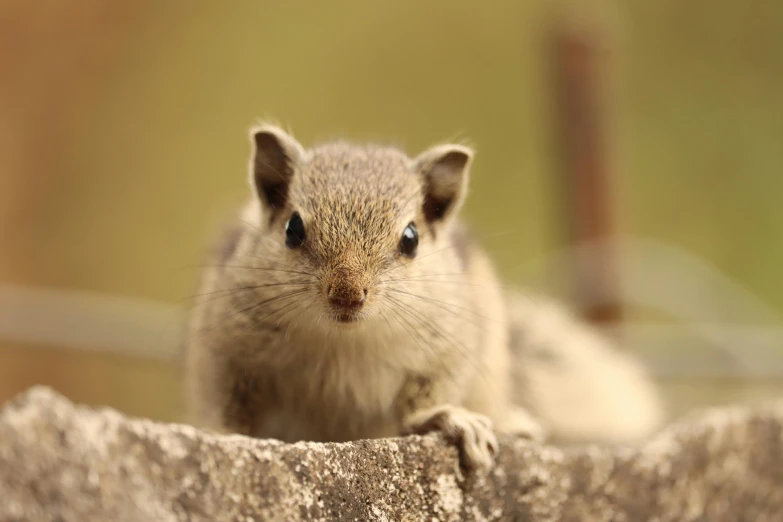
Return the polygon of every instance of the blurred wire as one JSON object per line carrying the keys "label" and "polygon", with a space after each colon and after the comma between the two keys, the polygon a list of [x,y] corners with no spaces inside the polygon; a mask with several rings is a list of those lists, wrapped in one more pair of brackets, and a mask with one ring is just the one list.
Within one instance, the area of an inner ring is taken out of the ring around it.
{"label": "blurred wire", "polygon": [[[626,238],[614,243],[623,290],[623,307],[657,311],[664,314],[666,321],[627,320],[614,328],[622,328],[624,342],[649,362],[654,373],[663,378],[783,378],[783,322],[777,313],[754,295],[706,262],[672,246],[649,240]],[[158,302],[90,292],[48,289],[5,284],[0,286],[0,339],[28,344],[126,354],[158,359],[170,359],[176,356],[185,311],[179,307]],[[603,255],[601,244],[586,243],[549,255],[543,263],[545,274],[559,274],[576,259],[589,263],[590,256]],[[595,293],[588,305],[601,306],[601,300],[615,298]]]}
{"label": "blurred wire", "polygon": [[154,301],[135,299],[114,295],[90,292],[39,288],[3,283],[0,287],[0,339],[4,341],[19,342],[27,345],[98,351],[153,358],[170,358],[175,355],[179,337],[182,312],[179,308]]}

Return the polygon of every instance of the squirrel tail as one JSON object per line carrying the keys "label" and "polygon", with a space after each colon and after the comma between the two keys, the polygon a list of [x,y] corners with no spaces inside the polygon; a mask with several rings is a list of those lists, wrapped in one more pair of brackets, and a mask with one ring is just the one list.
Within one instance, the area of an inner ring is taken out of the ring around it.
{"label": "squirrel tail", "polygon": [[515,402],[524,407],[543,423],[551,439],[563,443],[597,442],[602,443],[625,443],[640,440],[650,435],[663,424],[664,408],[655,385],[641,364],[631,354],[621,351],[587,324],[583,323],[565,309],[551,301],[514,295],[508,297],[511,348],[514,355],[514,370]]}

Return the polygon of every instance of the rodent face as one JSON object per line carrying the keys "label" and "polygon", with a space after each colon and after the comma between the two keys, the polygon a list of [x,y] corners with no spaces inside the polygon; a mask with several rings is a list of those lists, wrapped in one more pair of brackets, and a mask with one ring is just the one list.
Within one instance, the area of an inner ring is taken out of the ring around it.
{"label": "rodent face", "polygon": [[354,326],[385,313],[395,298],[392,283],[406,277],[434,273],[442,259],[432,258],[423,264],[416,261],[432,253],[463,196],[470,151],[461,146],[441,146],[413,160],[397,149],[336,143],[319,146],[307,152],[292,138],[276,127],[267,127],[254,131],[255,152],[251,165],[251,182],[259,202],[254,220],[261,237],[251,243],[254,257],[268,264],[264,277],[275,281],[258,287],[268,292],[273,285],[278,294],[287,292],[302,305],[293,307],[302,316],[341,327]]}
{"label": "rodent face", "polygon": [[339,324],[350,325],[378,313],[383,295],[383,277],[385,273],[414,259],[419,248],[426,250],[431,237],[419,224],[424,220],[420,210],[423,200],[422,183],[411,167],[411,160],[398,150],[379,148],[361,148],[337,144],[314,149],[294,173],[285,210],[270,223],[270,231],[285,247],[285,262],[315,277],[316,301],[312,308]]}

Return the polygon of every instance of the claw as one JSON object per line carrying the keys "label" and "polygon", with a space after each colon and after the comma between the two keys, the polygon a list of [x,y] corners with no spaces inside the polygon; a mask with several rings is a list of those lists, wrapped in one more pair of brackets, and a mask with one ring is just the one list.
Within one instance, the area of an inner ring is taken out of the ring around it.
{"label": "claw", "polygon": [[448,437],[454,439],[460,447],[463,463],[470,469],[486,471],[492,468],[494,464],[494,456],[499,448],[497,439],[492,429],[492,422],[485,416],[455,406],[445,405],[414,413],[408,421],[406,432],[411,433],[421,433],[433,431],[441,431]]}

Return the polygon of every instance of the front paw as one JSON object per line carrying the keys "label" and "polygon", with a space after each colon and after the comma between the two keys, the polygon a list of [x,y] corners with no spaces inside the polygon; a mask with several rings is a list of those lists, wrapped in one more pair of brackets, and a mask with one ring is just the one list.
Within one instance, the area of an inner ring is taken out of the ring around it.
{"label": "front paw", "polygon": [[487,471],[494,465],[494,456],[498,449],[498,444],[496,436],[493,431],[491,421],[485,416],[452,405],[443,405],[413,413],[406,420],[403,430],[403,434],[420,434],[435,431],[441,431],[448,438],[458,443],[461,453],[463,463],[470,469]]}

